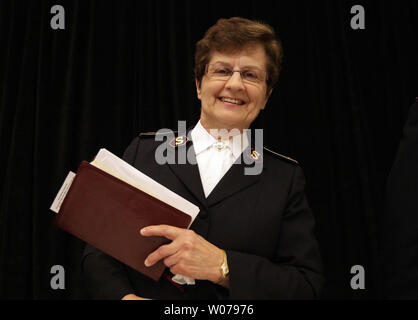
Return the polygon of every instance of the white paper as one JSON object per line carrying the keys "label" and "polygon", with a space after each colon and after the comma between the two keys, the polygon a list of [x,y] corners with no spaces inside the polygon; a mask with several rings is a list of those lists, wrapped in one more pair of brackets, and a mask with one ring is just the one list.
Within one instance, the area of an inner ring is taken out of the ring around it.
{"label": "white paper", "polygon": [[62,203],[73,181],[76,174],[70,171],[67,176],[64,182],[54,200],[50,208],[53,212],[58,213]]}
{"label": "white paper", "polygon": [[187,284],[188,285],[195,285],[195,279],[178,274],[176,274],[172,279],[173,281],[181,285]]}
{"label": "white paper", "polygon": [[105,149],[101,149],[91,164],[108,173],[143,191],[177,209],[191,216],[191,221],[188,227],[189,227],[200,211],[199,207],[188,201],[144,174],[120,158]]}

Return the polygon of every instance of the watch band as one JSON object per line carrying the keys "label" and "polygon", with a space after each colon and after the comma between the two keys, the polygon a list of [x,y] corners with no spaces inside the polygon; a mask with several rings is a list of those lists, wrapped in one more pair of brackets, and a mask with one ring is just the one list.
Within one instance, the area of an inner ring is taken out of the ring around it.
{"label": "watch band", "polygon": [[229,274],[229,269],[227,260],[227,256],[225,250],[223,250],[223,262],[221,266],[220,267],[221,275],[222,275],[218,283],[224,280]]}

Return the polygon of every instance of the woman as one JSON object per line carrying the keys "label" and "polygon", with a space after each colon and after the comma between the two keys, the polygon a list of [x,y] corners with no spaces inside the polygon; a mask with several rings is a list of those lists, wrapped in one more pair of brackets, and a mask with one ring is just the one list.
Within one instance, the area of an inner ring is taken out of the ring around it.
{"label": "woman", "polygon": [[[165,225],[148,227],[141,230],[142,236],[164,236],[172,241],[150,254],[144,262],[149,267],[162,259],[167,267],[166,275],[157,283],[88,245],[84,253],[83,268],[91,295],[95,298],[133,299],[306,299],[319,297],[322,284],[320,253],[314,235],[314,220],[304,193],[305,180],[301,169],[296,161],[256,145],[254,151],[245,131],[265,107],[279,75],[282,51],[273,29],[265,24],[241,18],[220,19],[197,44],[195,56],[195,76],[197,95],[201,102],[201,119],[181,142],[172,146],[176,153],[185,148],[195,156],[197,163],[158,165],[154,154],[160,144],[152,134],[141,135],[134,140],[124,153],[124,159],[143,172],[183,197],[199,206],[201,212],[188,230]],[[262,163],[262,170],[256,175],[244,174],[250,165],[247,159],[253,159],[253,165]],[[195,281],[194,285],[177,285],[172,276],[185,279]],[[224,132],[234,132],[233,137]]]}

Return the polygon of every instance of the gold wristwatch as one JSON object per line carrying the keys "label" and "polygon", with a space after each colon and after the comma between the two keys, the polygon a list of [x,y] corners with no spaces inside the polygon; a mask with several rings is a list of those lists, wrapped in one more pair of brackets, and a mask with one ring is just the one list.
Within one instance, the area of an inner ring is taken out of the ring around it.
{"label": "gold wristwatch", "polygon": [[227,256],[225,251],[223,249],[224,257],[223,262],[221,266],[220,267],[222,275],[222,277],[218,282],[218,283],[225,279],[228,275],[229,274],[229,270],[227,260]]}

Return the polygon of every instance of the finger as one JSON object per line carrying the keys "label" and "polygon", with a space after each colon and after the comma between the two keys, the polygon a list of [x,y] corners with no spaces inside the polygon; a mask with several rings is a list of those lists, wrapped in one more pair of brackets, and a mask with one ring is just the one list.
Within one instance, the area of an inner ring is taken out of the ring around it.
{"label": "finger", "polygon": [[147,267],[149,267],[153,265],[162,259],[164,259],[174,254],[178,251],[178,244],[173,242],[172,243],[160,246],[159,248],[150,254],[148,256],[145,260],[144,263]]}
{"label": "finger", "polygon": [[185,229],[179,228],[167,225],[155,225],[153,226],[149,226],[141,229],[140,231],[142,236],[162,236],[167,238],[171,240],[173,240],[186,230],[188,229]]}
{"label": "finger", "polygon": [[164,265],[170,268],[178,262],[180,258],[180,254],[178,250],[177,252],[172,255],[169,256],[164,259]]}

